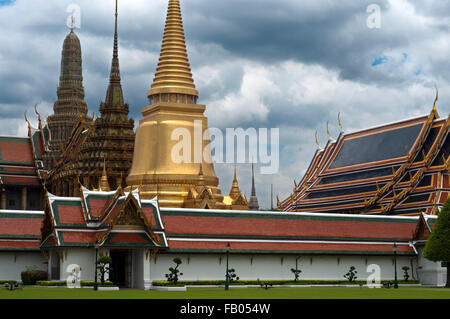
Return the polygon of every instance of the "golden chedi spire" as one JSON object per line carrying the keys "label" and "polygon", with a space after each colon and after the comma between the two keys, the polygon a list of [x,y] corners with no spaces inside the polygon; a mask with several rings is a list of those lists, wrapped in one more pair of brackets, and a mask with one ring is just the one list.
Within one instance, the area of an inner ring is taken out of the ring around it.
{"label": "golden chedi spire", "polygon": [[[218,187],[219,181],[215,173],[211,154],[205,154],[204,150],[210,143],[209,138],[202,139],[203,136],[208,136],[208,120],[204,113],[206,106],[197,104],[198,93],[195,86],[191,71],[187,53],[179,0],[169,0],[167,15],[159,61],[153,82],[148,95],[150,105],[141,110],[143,116],[136,131],[136,135],[132,166],[126,181],[128,186],[127,190],[142,184],[141,193],[141,198],[148,199],[158,196],[160,206],[167,207],[187,207],[204,208],[206,202],[200,198],[188,200],[188,195],[190,191],[199,187],[206,188],[209,195],[207,202],[207,207],[217,209],[225,208],[223,201],[224,197]],[[174,140],[172,137],[181,130],[190,136],[185,138],[189,142],[189,150],[183,148],[180,152],[176,151],[179,144],[185,140],[184,136]],[[183,154],[182,161],[173,158],[174,149],[177,156]]]}
{"label": "golden chedi spire", "polygon": [[241,191],[240,191],[237,179],[236,172],[236,165],[234,168],[234,178],[232,183],[232,187],[230,191],[229,196],[234,200],[241,196]]}
{"label": "golden chedi spire", "polygon": [[106,169],[106,159],[104,159],[103,173],[101,178],[99,182],[99,189],[102,191],[110,191],[110,186],[109,186],[107,174]]}
{"label": "golden chedi spire", "polygon": [[179,98],[183,100],[187,98],[195,100],[199,96],[196,90],[189,63],[181,14],[180,4],[180,0],[169,0],[169,4],[159,61],[153,83],[148,94],[150,101],[159,99],[162,93],[169,93],[180,94]]}

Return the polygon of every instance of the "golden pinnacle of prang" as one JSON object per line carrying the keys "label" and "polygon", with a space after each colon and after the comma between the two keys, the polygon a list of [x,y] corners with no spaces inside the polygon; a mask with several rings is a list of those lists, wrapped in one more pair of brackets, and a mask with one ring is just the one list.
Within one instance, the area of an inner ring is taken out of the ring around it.
{"label": "golden pinnacle of prang", "polygon": [[195,97],[198,97],[198,92],[195,87],[188,58],[184,31],[179,0],[169,0],[168,10],[159,60],[155,76],[150,90],[148,94],[149,99],[163,93],[187,95]]}

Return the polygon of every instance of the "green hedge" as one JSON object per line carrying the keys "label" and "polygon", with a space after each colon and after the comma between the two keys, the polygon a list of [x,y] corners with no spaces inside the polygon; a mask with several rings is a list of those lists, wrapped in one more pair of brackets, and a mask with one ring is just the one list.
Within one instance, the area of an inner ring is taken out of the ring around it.
{"label": "green hedge", "polygon": [[9,284],[15,284],[18,282],[15,280],[0,280],[0,285]]}
{"label": "green hedge", "polygon": [[[240,280],[231,282],[230,285],[234,286],[245,285],[258,285],[262,283],[269,283],[273,285],[339,285],[347,285],[351,284],[356,285],[365,285],[367,281],[358,281],[350,283],[348,280],[298,280],[297,282],[286,280],[264,280],[260,281],[254,280]],[[198,285],[225,285],[225,280],[210,280],[208,281],[178,281],[178,284],[175,286]],[[173,286],[172,282],[164,281],[154,281],[151,283],[155,286]],[[407,282],[398,280],[398,284],[417,284],[420,282],[417,280],[410,280]],[[393,280],[385,280],[380,283],[389,282],[393,282]]]}
{"label": "green hedge", "polygon": [[[66,286],[68,282],[64,281],[38,281],[37,280],[36,285],[41,286]],[[94,281],[81,281],[81,286],[84,287],[93,287],[94,285]],[[112,282],[108,281],[107,281],[102,285],[99,280],[98,285],[100,287],[110,287],[115,285]]]}
{"label": "green hedge", "polygon": [[21,272],[21,278],[24,285],[35,285],[37,281],[47,280],[47,273],[46,271],[36,270],[28,270],[30,271],[25,271]]}

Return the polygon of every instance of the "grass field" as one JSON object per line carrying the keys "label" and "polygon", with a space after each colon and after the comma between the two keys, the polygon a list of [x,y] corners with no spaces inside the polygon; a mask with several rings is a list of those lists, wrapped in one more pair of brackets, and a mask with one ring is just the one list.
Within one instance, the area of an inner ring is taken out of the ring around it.
{"label": "grass field", "polygon": [[22,290],[9,291],[5,289],[0,289],[0,299],[450,299],[450,289],[442,288],[406,287],[401,287],[397,289],[374,288],[372,289],[364,287],[360,288],[340,287],[304,287],[300,288],[282,287],[277,287],[266,290],[259,288],[231,288],[228,292],[221,288],[189,288],[184,292],[153,291],[133,290],[107,291],[94,291],[88,288],[76,289],[60,288],[26,287]]}

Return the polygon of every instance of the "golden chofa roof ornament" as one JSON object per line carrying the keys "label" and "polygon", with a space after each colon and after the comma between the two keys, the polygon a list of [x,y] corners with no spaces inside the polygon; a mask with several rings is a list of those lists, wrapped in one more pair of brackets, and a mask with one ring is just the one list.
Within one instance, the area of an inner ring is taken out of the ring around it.
{"label": "golden chofa roof ornament", "polygon": [[160,99],[160,94],[179,94],[178,99],[197,98],[199,93],[195,88],[195,86],[191,71],[186,48],[185,36],[184,31],[179,0],[169,0],[168,10],[159,61],[153,83],[148,94],[150,104]]}

